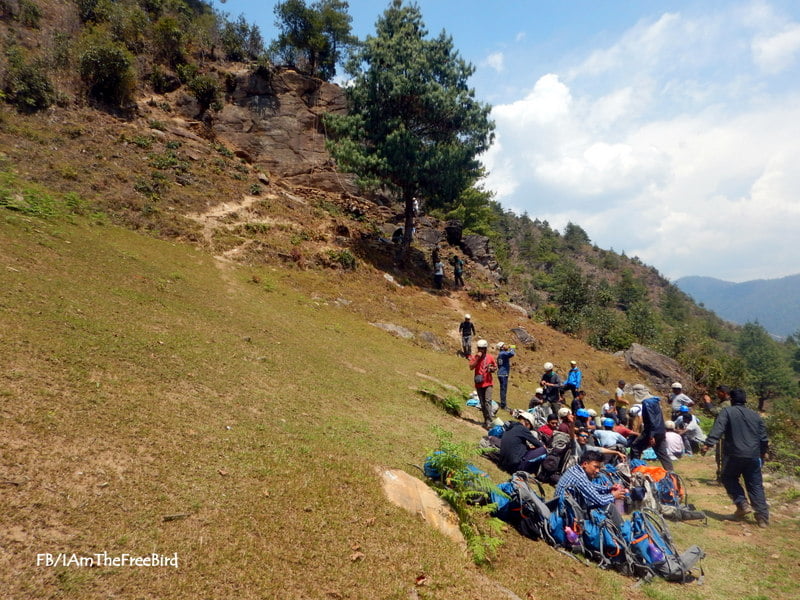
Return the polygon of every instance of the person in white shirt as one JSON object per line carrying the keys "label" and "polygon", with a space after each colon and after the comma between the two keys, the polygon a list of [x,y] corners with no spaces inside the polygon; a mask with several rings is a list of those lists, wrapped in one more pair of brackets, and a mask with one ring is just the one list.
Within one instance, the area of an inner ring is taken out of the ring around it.
{"label": "person in white shirt", "polygon": [[681,458],[684,452],[684,445],[683,438],[675,430],[675,422],[671,420],[665,421],[666,435],[666,448],[668,456],[671,460],[675,460]]}

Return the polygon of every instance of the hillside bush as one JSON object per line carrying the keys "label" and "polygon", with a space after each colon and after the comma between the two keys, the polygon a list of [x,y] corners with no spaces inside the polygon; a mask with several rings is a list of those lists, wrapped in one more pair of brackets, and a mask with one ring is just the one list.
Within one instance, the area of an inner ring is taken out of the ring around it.
{"label": "hillside bush", "polygon": [[210,75],[200,75],[195,77],[188,83],[188,87],[200,106],[200,116],[210,108],[217,110],[221,109],[220,98],[220,88],[218,80],[214,77]]}
{"label": "hillside bush", "polygon": [[46,66],[40,60],[26,61],[19,47],[13,46],[6,53],[7,65],[2,81],[2,90],[5,101],[13,105],[21,112],[34,112],[45,109],[52,105],[56,98],[56,91],[47,74]]}
{"label": "hillside bush", "polygon": [[79,72],[82,80],[86,85],[89,96],[100,101],[123,105],[131,101],[136,83],[136,75],[133,67],[134,59],[128,50],[101,33],[92,34],[85,42],[83,50],[79,56]]}
{"label": "hillside bush", "polygon": [[153,28],[153,38],[154,52],[156,60],[173,67],[186,62],[184,51],[184,31],[177,19],[171,16],[166,16],[159,19],[155,24]]}
{"label": "hillside bush", "polygon": [[41,17],[42,15],[41,10],[38,5],[31,0],[19,0],[19,11],[18,18],[21,24],[27,27],[39,29]]}

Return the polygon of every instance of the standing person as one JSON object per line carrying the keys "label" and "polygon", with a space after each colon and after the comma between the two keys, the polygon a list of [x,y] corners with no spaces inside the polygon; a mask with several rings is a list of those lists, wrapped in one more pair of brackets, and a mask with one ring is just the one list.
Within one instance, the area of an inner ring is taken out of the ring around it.
{"label": "standing person", "polygon": [[469,355],[469,368],[474,371],[474,378],[475,388],[479,399],[484,420],[484,427],[488,430],[492,425],[492,421],[494,417],[494,412],[492,408],[492,402],[493,374],[497,368],[497,364],[494,357],[488,353],[488,342],[482,339],[477,341],[477,355]]}
{"label": "standing person", "polygon": [[577,414],[577,410],[586,408],[585,401],[586,392],[582,390],[573,396],[571,405],[571,409],[573,414]]}
{"label": "standing person", "polygon": [[551,411],[555,413],[559,411],[561,380],[557,373],[554,370],[554,365],[550,362],[546,362],[543,366],[545,372],[541,378],[540,384],[544,391],[544,397],[546,401],[550,403]]}
{"label": "standing person", "polygon": [[444,266],[440,259],[439,259],[437,255],[434,265],[434,284],[436,288],[440,290],[443,288],[444,270]]}
{"label": "standing person", "polygon": [[[721,477],[727,493],[737,508],[732,517],[740,521],[743,517],[755,509],[757,526],[764,528],[769,524],[769,511],[763,486],[761,466],[767,456],[769,445],[765,424],[759,414],[746,406],[746,395],[743,389],[735,389],[730,392],[731,406],[724,408],[716,418],[714,425],[701,450],[703,454],[724,436],[723,464]],[[739,479],[743,477],[749,500],[749,505]]]}
{"label": "standing person", "polygon": [[562,397],[566,390],[571,391],[574,400],[581,388],[582,374],[577,365],[577,361],[573,360],[569,362],[571,366],[562,389]]}
{"label": "standing person", "polygon": [[628,425],[628,408],[629,404],[625,396],[625,388],[626,382],[623,380],[619,380],[617,388],[615,391],[615,397],[619,420],[620,423],[624,425]]}
{"label": "standing person", "polygon": [[459,330],[462,340],[462,354],[466,357],[472,354],[471,338],[477,333],[474,325],[471,321],[471,315],[467,313],[464,317],[464,321],[459,326]]}
{"label": "standing person", "polygon": [[511,358],[515,356],[515,346],[507,346],[502,341],[495,344],[498,350],[497,363],[498,367],[497,374],[500,384],[500,409],[507,409],[507,395],[508,381],[510,374],[511,362]]}
{"label": "standing person", "polygon": [[454,287],[457,289],[464,286],[463,274],[464,270],[464,261],[457,255],[453,257],[452,263],[454,274]]}
{"label": "standing person", "polygon": [[682,391],[682,384],[679,382],[674,382],[671,387],[672,392],[668,401],[671,407],[671,419],[675,419],[680,415],[680,406],[688,406],[690,407],[694,405],[694,401]]}
{"label": "standing person", "polygon": [[642,431],[638,437],[631,446],[631,458],[640,458],[643,451],[651,445],[651,438],[657,456],[663,468],[669,472],[674,470],[673,464],[668,454],[666,443],[666,429],[659,398],[651,395],[647,387],[642,384],[636,384],[633,389],[634,393],[634,399],[641,402]]}

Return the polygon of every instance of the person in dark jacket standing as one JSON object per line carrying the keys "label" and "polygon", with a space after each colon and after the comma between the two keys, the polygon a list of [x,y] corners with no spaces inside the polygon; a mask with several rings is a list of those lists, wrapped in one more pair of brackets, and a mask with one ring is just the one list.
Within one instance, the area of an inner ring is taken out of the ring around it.
{"label": "person in dark jacket standing", "polygon": [[641,402],[642,430],[639,436],[631,445],[631,458],[640,458],[642,453],[650,444],[652,439],[655,452],[663,468],[669,472],[674,471],[674,467],[667,450],[666,433],[666,428],[659,398],[651,395],[647,387],[642,384],[637,384],[632,387],[636,402]]}
{"label": "person in dark jacket standing", "polygon": [[[730,392],[731,406],[722,409],[716,419],[713,427],[702,448],[703,454],[724,436],[721,480],[729,496],[736,506],[733,518],[739,521],[754,509],[758,526],[764,528],[769,524],[769,511],[763,486],[761,466],[768,453],[768,439],[764,422],[757,412],[745,406],[746,395],[743,389],[735,389]],[[743,477],[749,500],[749,504],[739,479]]]}
{"label": "person in dark jacket standing", "polygon": [[476,330],[469,313],[464,316],[464,321],[459,326],[459,333],[461,334],[462,344],[462,354],[466,357],[472,354],[472,337],[476,334]]}

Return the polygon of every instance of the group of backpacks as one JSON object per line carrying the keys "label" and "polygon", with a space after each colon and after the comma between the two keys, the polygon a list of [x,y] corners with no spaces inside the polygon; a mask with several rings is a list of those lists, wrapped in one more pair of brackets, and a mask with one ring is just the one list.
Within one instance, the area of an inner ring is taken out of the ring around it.
{"label": "group of backpacks", "polygon": [[[691,571],[705,555],[698,546],[692,546],[683,553],[677,551],[665,521],[659,512],[649,507],[635,508],[618,527],[604,511],[597,509],[585,510],[578,501],[569,494],[546,501],[541,484],[528,473],[521,471],[514,474],[510,481],[499,485],[509,498],[494,499],[498,506],[494,515],[512,524],[522,535],[535,540],[542,540],[563,552],[593,561],[603,568],[614,569],[626,575],[648,579],[658,575],[668,581],[684,583],[695,579]],[[607,472],[603,476],[613,480],[615,475]]]}

